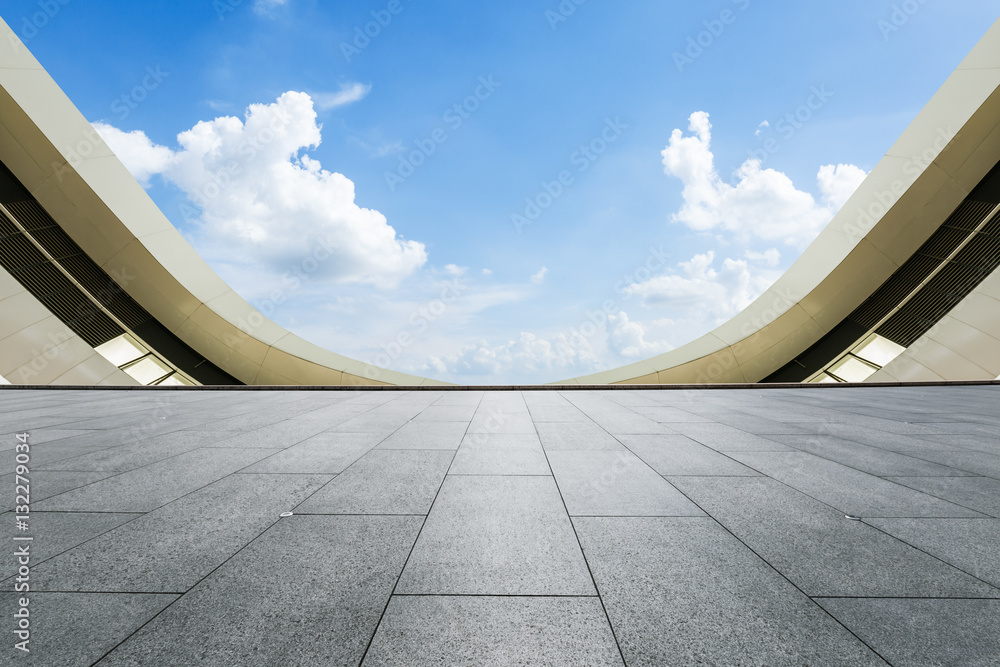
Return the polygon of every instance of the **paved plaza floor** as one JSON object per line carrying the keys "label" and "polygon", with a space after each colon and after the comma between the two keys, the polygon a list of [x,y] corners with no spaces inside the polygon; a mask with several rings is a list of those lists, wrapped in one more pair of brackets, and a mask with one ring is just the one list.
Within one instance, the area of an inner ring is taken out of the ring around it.
{"label": "paved plaza floor", "polygon": [[[195,391],[0,390],[0,475],[3,492],[0,637],[5,637],[4,665],[252,665],[724,665],[1000,665],[1000,386],[778,389],[494,391]],[[13,648],[27,636],[29,653]]]}

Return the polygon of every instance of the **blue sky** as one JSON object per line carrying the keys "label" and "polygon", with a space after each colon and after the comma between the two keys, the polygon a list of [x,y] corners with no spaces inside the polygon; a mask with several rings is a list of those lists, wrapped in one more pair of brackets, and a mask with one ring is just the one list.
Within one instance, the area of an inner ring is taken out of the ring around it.
{"label": "blue sky", "polygon": [[984,1],[848,0],[838,3],[765,3],[761,0],[678,2],[520,0],[480,3],[446,1],[186,0],[152,3],[8,0],[0,12],[87,118],[93,122],[171,220],[222,277],[274,320],[317,344],[363,360],[409,372],[462,383],[549,382],[636,361],[684,344],[734,315],[790,265],[996,19],[995,5]]}

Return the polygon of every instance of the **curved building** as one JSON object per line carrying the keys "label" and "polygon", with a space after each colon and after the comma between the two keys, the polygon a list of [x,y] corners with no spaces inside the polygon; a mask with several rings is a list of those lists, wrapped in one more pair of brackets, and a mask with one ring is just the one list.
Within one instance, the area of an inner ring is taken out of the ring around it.
{"label": "curved building", "polygon": [[[439,385],[443,383],[379,368],[319,348],[278,326],[240,297],[197,255],[7,25],[0,20],[0,284],[0,377],[13,384],[139,385]],[[634,384],[895,381],[992,379],[1000,375],[1000,106],[1000,22],[982,39],[828,226],[783,277],[737,317],[694,342],[643,362],[562,383],[567,384]]]}
{"label": "curved building", "polygon": [[138,384],[275,385],[416,385],[445,384],[368,365],[319,348],[278,326],[240,297],[197,255],[9,27],[0,20],[0,176],[0,375],[12,384],[134,385]]}

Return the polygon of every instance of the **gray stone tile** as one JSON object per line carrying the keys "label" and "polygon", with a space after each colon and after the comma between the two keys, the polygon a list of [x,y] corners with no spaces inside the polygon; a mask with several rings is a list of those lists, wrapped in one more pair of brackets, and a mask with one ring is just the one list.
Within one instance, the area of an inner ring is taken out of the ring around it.
{"label": "gray stone tile", "polygon": [[797,425],[760,416],[735,411],[732,413],[719,415],[715,421],[731,426],[745,432],[764,436],[782,434],[797,434],[802,433],[802,429]]}
{"label": "gray stone tile", "polygon": [[637,413],[661,423],[686,422],[709,422],[709,418],[686,411],[678,408],[665,406],[638,406],[631,409]]}
{"label": "gray stone tile", "polygon": [[386,437],[412,419],[412,415],[408,413],[403,414],[383,413],[372,411],[351,418],[329,429],[331,432],[344,433],[359,433]]}
{"label": "gray stone tile", "polygon": [[755,476],[760,474],[724,455],[683,435],[624,435],[619,438],[625,446],[661,475],[681,476],[688,475]]}
{"label": "gray stone tile", "polygon": [[594,595],[595,591],[577,541],[553,480],[547,477],[508,477],[448,476],[445,481],[398,585],[397,592],[407,594],[510,595]]}
{"label": "gray stone tile", "polygon": [[442,396],[433,404],[436,406],[444,406],[453,405],[460,406],[465,405],[478,406],[482,400],[486,392],[482,391],[448,391],[442,392]]}
{"label": "gray stone tile", "polygon": [[628,665],[838,665],[851,666],[884,664],[877,656],[710,518],[575,518],[574,523]]}
{"label": "gray stone tile", "polygon": [[247,468],[244,472],[255,473],[312,473],[339,474],[358,459],[376,446],[383,438],[382,434],[359,433],[338,433],[324,432],[289,448],[283,450]]}
{"label": "gray stone tile", "polygon": [[[32,569],[45,561],[142,515],[131,513],[83,513],[31,512],[29,520],[29,531],[18,534],[32,537],[29,548]],[[13,557],[0,560],[0,580],[14,576],[18,570]],[[15,520],[13,514],[0,515],[0,521],[9,522],[4,525],[12,526]]]}
{"label": "gray stone tile", "polygon": [[637,434],[666,434],[678,432],[653,420],[633,412],[624,410],[620,412],[604,412],[586,413],[589,417],[612,435]]}
{"label": "gray stone tile", "polygon": [[995,434],[1000,430],[999,426],[991,426],[993,432],[988,435],[952,435],[920,436],[920,439],[940,445],[944,444],[949,448],[961,448],[993,454],[1000,454],[1000,438]]}
{"label": "gray stone tile", "polygon": [[817,424],[801,425],[805,429],[807,425],[809,432],[818,435],[829,435],[885,450],[904,453],[911,453],[922,450],[939,450],[945,448],[940,444],[931,442],[911,435],[892,433],[872,429],[868,429],[848,423],[815,423]]}
{"label": "gray stone tile", "polygon": [[[141,468],[102,479],[86,486],[69,491],[35,504],[34,509],[50,511],[83,511],[138,512],[150,511],[243,468],[267,455],[270,450],[196,449]],[[108,473],[69,473],[80,475],[103,474]]]}
{"label": "gray stone tile", "polygon": [[531,434],[490,434],[474,433],[466,436],[455,457],[449,473],[460,475],[550,475],[550,469],[537,435]]}
{"label": "gray stone tile", "polygon": [[567,598],[396,596],[391,600],[363,664],[364,667],[407,665],[413,667],[447,665],[513,666],[517,665],[622,666],[622,658],[598,598]]}
{"label": "gray stone tile", "polygon": [[893,477],[889,480],[996,518],[1000,518],[1000,480],[987,477]]}
{"label": "gray stone tile", "polygon": [[995,587],[992,593],[985,597],[1000,597],[1000,520],[994,519],[871,519],[867,522],[893,536],[926,552],[991,584]]}
{"label": "gray stone tile", "polygon": [[[80,430],[53,428],[45,428],[31,431],[29,434],[29,442],[32,446],[51,443],[77,436],[89,434],[89,430]],[[2,451],[14,449],[18,441],[15,436],[23,432],[23,431],[0,434],[0,451]]]}
{"label": "gray stone tile", "polygon": [[997,664],[997,657],[1000,653],[1000,600],[860,599],[818,599],[819,604],[893,665],[920,666],[991,667]]}
{"label": "gray stone tile", "polygon": [[426,408],[415,417],[415,421],[465,422],[466,424],[471,422],[476,411],[476,405],[468,405],[464,406],[456,405],[433,405]]}
{"label": "gray stone tile", "polygon": [[704,514],[699,509],[639,458],[628,452],[583,451],[579,452],[548,452],[549,461],[570,515],[629,516],[695,516]]}
{"label": "gray stone tile", "polygon": [[[32,511],[47,509],[41,505],[40,501],[77,489],[110,477],[114,473],[100,472],[85,473],[73,472],[37,470],[30,472],[30,496]],[[5,509],[10,510],[15,509],[16,497],[11,493],[15,488],[15,474],[0,475],[0,488],[9,490],[7,497],[2,500]]]}
{"label": "gray stone tile", "polygon": [[571,405],[546,406],[535,406],[530,409],[531,417],[536,424],[542,422],[591,422],[591,420],[579,409]]}
{"label": "gray stone tile", "polygon": [[501,410],[493,412],[480,408],[477,412],[468,429],[469,433],[531,434],[536,434],[535,425],[527,411],[514,413]]}
{"label": "gray stone tile", "polygon": [[864,517],[982,517],[981,514],[880,478],[807,453],[799,452],[734,452],[732,456],[743,463],[849,515]]}
{"label": "gray stone tile", "polygon": [[289,447],[329,429],[333,424],[317,420],[297,420],[288,419],[251,431],[246,431],[235,434],[225,431],[226,437],[217,439],[213,445],[204,445],[228,448],[256,448],[273,449]]}
{"label": "gray stone tile", "polygon": [[12,631],[14,614],[18,612],[21,594],[0,592],[0,610],[8,625],[2,654],[7,656],[8,665],[21,665],[55,667],[73,667],[93,664],[109,651],[176,599],[176,595],[136,594],[101,595],[72,593],[43,593],[32,591],[29,596],[30,631],[29,654],[14,648],[17,639]]}
{"label": "gray stone tile", "polygon": [[796,449],[810,453],[877,476],[961,476],[972,474],[903,454],[846,440],[836,436],[818,435],[773,435],[773,439]]}
{"label": "gray stone tile", "polygon": [[422,520],[416,517],[295,516],[282,520],[116,649],[99,664],[104,667],[152,664],[163,667],[202,664],[216,667],[258,665],[358,665],[387,602]]}
{"label": "gray stone tile", "polygon": [[297,421],[307,421],[314,420],[322,422],[330,427],[340,424],[349,419],[369,411],[374,407],[366,404],[337,403],[336,404],[301,413],[290,419]]}
{"label": "gray stone tile", "polygon": [[157,436],[140,442],[97,450],[90,452],[80,452],[77,456],[41,466],[44,469],[89,472],[127,472],[196,449],[204,443],[213,441],[212,434],[180,431]]}
{"label": "gray stone tile", "polygon": [[462,422],[435,422],[411,421],[403,426],[379,444],[378,449],[410,449],[449,450],[453,451],[457,449],[466,433],[469,424]]}
{"label": "gray stone tile", "polygon": [[537,407],[562,406],[569,406],[572,404],[563,396],[563,392],[546,390],[544,391],[523,391],[522,396],[525,403],[531,410]]}
{"label": "gray stone tile", "polygon": [[964,450],[960,451],[922,451],[912,454],[922,459],[942,464],[969,473],[1000,479],[1000,456],[978,451]]}
{"label": "gray stone tile", "polygon": [[[110,448],[103,446],[81,446],[77,444],[64,444],[65,440],[55,443],[39,446],[32,446],[30,454],[32,466],[34,470],[66,469],[64,462],[86,454],[104,451]],[[10,460],[14,458],[13,452],[9,452]]]}
{"label": "gray stone tile", "polygon": [[253,411],[249,410],[241,414],[236,415],[227,418],[209,421],[199,425],[196,430],[209,431],[225,431],[248,432],[260,429],[289,418],[279,410]]}
{"label": "gray stone tile", "polygon": [[184,592],[278,521],[280,513],[290,510],[329,480],[330,476],[240,475],[230,476],[119,527],[38,566],[34,571],[39,589],[63,591],[103,591]]}
{"label": "gray stone tile", "polygon": [[295,509],[296,514],[427,514],[454,456],[451,451],[373,450],[358,460],[335,479],[310,497]]}
{"label": "gray stone tile", "polygon": [[773,440],[749,433],[727,425],[715,423],[675,423],[670,427],[677,432],[687,436],[700,443],[718,451],[790,451],[790,448]]}
{"label": "gray stone tile", "polygon": [[617,439],[595,423],[591,422],[581,423],[537,423],[537,432],[545,451],[572,451],[585,450],[624,451],[624,448]]}
{"label": "gray stone tile", "polygon": [[726,479],[703,477],[672,478],[678,488],[809,596],[908,597],[993,597],[997,591],[968,575],[861,522],[847,520],[843,514],[774,480],[763,478]]}
{"label": "gray stone tile", "polygon": [[73,428],[77,429],[101,431],[118,429],[125,430],[142,430],[146,428],[151,428],[150,422],[157,422],[160,418],[146,413],[129,410],[125,411],[120,414],[107,414],[107,410],[101,410],[105,415],[73,422]]}

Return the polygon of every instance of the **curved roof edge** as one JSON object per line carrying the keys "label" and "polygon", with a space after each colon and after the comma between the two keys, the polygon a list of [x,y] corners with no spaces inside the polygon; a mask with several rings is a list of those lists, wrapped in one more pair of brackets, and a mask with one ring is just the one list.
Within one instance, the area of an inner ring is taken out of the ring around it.
{"label": "curved roof edge", "polygon": [[992,26],[821,233],[784,274],[752,304],[715,330],[681,347],[641,362],[552,384],[616,384],[755,383],[767,377],[824,336],[875,291],[933,233],[996,164],[1000,149],[1000,20]]}
{"label": "curved roof edge", "polygon": [[0,158],[65,232],[140,305],[185,343],[232,376],[249,385],[444,385],[448,383],[388,370],[330,352],[303,339],[277,325],[244,300],[215,273],[180,234],[2,18],[0,23]]}

